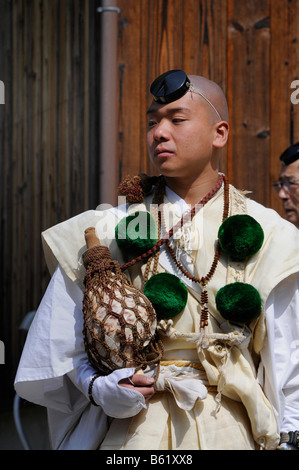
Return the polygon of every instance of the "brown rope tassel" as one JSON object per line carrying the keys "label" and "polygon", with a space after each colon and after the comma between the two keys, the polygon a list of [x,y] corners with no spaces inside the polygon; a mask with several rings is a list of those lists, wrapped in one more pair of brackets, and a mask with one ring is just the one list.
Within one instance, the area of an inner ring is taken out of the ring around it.
{"label": "brown rope tassel", "polygon": [[156,314],[150,302],[144,294],[133,285],[122,271],[117,261],[112,260],[110,251],[107,247],[101,246],[93,228],[88,228],[85,232],[87,250],[83,255],[83,262],[86,269],[86,273],[84,281],[85,287],[83,302],[84,325],[83,332],[85,348],[90,362],[97,370],[107,373],[119,368],[132,367],[143,369],[148,365],[157,364],[163,356],[163,346],[157,335],[156,329],[157,323]]}

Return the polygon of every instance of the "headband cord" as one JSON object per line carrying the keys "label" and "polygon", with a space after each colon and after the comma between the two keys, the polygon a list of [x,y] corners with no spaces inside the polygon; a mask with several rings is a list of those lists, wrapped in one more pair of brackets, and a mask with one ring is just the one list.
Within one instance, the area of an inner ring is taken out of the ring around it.
{"label": "headband cord", "polygon": [[199,91],[191,84],[190,83],[189,89],[190,91],[200,95],[203,99],[204,98],[213,109],[216,113],[219,119],[222,120],[222,119],[219,113],[215,107],[211,102],[204,94]]}

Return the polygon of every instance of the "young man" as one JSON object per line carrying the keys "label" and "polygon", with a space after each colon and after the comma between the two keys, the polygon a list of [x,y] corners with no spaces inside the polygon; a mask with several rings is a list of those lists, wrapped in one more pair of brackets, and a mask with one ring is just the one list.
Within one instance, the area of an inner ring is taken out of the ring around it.
{"label": "young man", "polygon": [[282,201],[286,219],[292,223],[299,229],[299,143],[296,143],[287,148],[283,153],[280,158],[282,166],[278,182],[273,184],[273,187]]}
{"label": "young man", "polygon": [[[154,99],[147,113],[148,124],[147,143],[149,155],[160,175],[153,187],[136,202],[101,212],[89,211],[46,231],[43,235],[46,258],[53,277],[30,330],[14,385],[20,396],[47,407],[53,449],[123,449],[127,450],[152,449],[201,449],[218,450],[275,449],[279,444],[295,449],[299,424],[299,375],[296,347],[299,335],[298,320],[299,288],[299,235],[297,230],[278,216],[275,212],[256,203],[234,188],[219,171],[221,152],[227,141],[229,129],[226,100],[219,86],[203,77],[187,76],[183,71],[170,71],[155,79],[151,88]],[[136,374],[134,368],[122,368],[101,377],[89,361],[84,348],[82,329],[83,321],[82,308],[84,267],[80,258],[85,249],[84,230],[93,225],[102,245],[109,247],[112,257],[122,264],[128,259],[128,250],[121,250],[116,240],[115,227],[124,217],[145,211],[151,212],[161,230],[162,246],[152,256],[128,268],[126,272],[135,287],[151,294],[150,298],[157,312],[159,334],[164,344],[164,352],[158,376],[156,366],[147,367],[143,374]],[[163,284],[158,276],[165,273],[172,276]],[[155,287],[150,293],[146,279]],[[174,279],[177,287],[171,291],[171,283]],[[184,299],[184,305],[171,312]]]}

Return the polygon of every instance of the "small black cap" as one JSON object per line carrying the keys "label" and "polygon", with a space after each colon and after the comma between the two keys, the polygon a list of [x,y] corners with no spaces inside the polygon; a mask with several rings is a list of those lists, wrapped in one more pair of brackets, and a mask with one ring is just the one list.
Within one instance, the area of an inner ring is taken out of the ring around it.
{"label": "small black cap", "polygon": [[286,166],[294,162],[299,159],[299,142],[297,143],[292,145],[285,150],[280,157],[280,159]]}
{"label": "small black cap", "polygon": [[188,77],[184,71],[180,70],[172,70],[167,72],[166,72],[155,79],[150,88],[150,91],[153,96],[155,101],[163,104],[172,102],[177,100],[183,96],[189,89],[190,85],[190,81]]}

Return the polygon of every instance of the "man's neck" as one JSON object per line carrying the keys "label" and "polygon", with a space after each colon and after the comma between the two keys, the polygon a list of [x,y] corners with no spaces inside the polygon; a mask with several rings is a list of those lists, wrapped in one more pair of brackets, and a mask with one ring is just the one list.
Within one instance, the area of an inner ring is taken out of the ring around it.
{"label": "man's neck", "polygon": [[213,174],[208,175],[196,178],[175,178],[165,177],[166,182],[167,186],[171,189],[183,199],[188,204],[192,207],[196,204],[214,188],[217,182],[218,176],[218,171]]}

